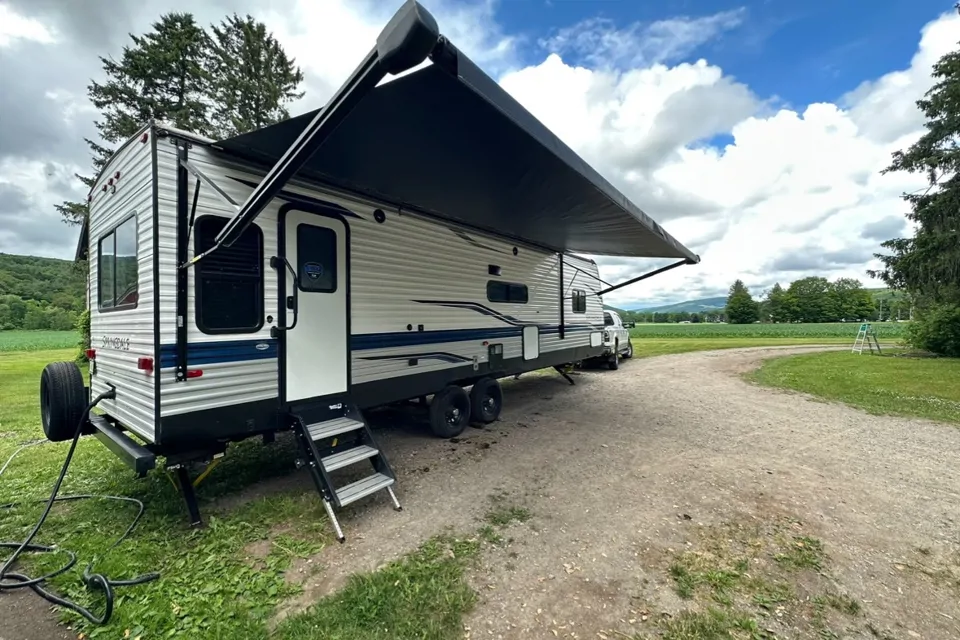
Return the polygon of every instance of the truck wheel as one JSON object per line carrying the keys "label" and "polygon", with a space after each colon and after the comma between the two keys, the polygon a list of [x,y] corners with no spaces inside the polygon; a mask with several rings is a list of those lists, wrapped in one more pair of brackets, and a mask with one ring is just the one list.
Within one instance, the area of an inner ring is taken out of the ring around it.
{"label": "truck wheel", "polygon": [[502,410],[503,399],[501,386],[495,378],[483,378],[475,383],[470,391],[471,422],[475,424],[488,424],[497,420]]}
{"label": "truck wheel", "polygon": [[619,348],[619,343],[620,342],[616,341],[614,347],[613,354],[609,357],[608,364],[608,368],[611,370],[617,370],[619,367],[619,361],[620,357]]}
{"label": "truck wheel", "polygon": [[471,412],[471,405],[469,397],[464,389],[455,385],[449,385],[435,395],[430,405],[429,413],[431,431],[437,436],[443,438],[450,438],[460,435],[469,423]]}
{"label": "truck wheel", "polygon": [[633,350],[632,343],[633,342],[628,339],[627,348],[623,356],[625,359],[629,359],[633,357]]}
{"label": "truck wheel", "polygon": [[55,362],[47,365],[42,371],[40,385],[40,406],[43,431],[48,440],[55,442],[72,440],[87,404],[86,391],[79,367],[74,362]]}

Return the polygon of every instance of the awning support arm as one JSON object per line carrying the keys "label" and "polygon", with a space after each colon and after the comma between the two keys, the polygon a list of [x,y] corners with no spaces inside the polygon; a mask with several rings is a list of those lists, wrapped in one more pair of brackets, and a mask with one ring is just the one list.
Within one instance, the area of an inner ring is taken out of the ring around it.
{"label": "awning support arm", "polygon": [[683,260],[673,263],[618,284],[599,291],[596,295],[601,296],[613,291],[667,271],[686,264],[696,264],[696,261],[689,259],[683,259]]}
{"label": "awning support arm", "polygon": [[309,160],[367,94],[388,74],[398,74],[422,63],[436,46],[440,38],[437,23],[431,14],[413,0],[407,0],[378,36],[376,45],[329,101],[317,114],[241,205],[236,215],[221,231],[216,238],[212,250],[222,245],[230,246],[254,220],[284,186]]}

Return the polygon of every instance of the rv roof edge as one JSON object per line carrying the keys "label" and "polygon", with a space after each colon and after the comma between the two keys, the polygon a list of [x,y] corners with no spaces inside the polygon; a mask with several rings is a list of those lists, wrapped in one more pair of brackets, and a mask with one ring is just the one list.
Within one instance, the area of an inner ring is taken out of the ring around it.
{"label": "rv roof edge", "polygon": [[230,246],[255,219],[280,190],[309,160],[326,140],[369,92],[388,74],[397,74],[416,66],[425,60],[439,39],[437,24],[433,16],[414,0],[408,0],[396,13],[377,38],[377,43],[351,75],[300,134],[243,203],[234,217],[217,236],[211,251],[220,246]]}

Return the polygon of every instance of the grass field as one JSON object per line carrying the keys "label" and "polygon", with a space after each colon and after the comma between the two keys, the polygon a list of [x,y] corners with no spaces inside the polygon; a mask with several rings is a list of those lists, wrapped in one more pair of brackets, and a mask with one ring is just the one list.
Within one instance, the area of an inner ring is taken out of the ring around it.
{"label": "grass field", "polygon": [[18,331],[0,331],[0,352],[50,350],[76,347],[80,335],[74,331]]}
{"label": "grass field", "polygon": [[[631,336],[638,338],[694,338],[698,339],[717,338],[767,339],[803,339],[848,341],[852,344],[858,332],[859,323],[776,324],[748,324],[744,325],[695,323],[688,324],[666,323],[639,323],[631,331]],[[896,341],[904,336],[907,323],[874,323],[872,326],[880,341]]]}
{"label": "grass field", "polygon": [[[77,566],[51,582],[55,589],[99,614],[103,611],[102,597],[84,589],[79,577],[86,564],[95,559],[94,571],[113,579],[128,579],[151,571],[160,571],[161,579],[143,585],[117,587],[114,617],[106,626],[93,626],[69,611],[63,619],[90,638],[178,638],[230,640],[296,640],[308,638],[438,640],[462,634],[461,615],[472,606],[474,596],[463,579],[467,565],[476,558],[481,538],[445,537],[426,541],[421,549],[375,573],[354,575],[345,589],[298,616],[289,617],[270,634],[268,624],[278,604],[301,589],[285,579],[285,572],[295,560],[311,557],[333,540],[318,494],[302,487],[264,496],[246,497],[243,490],[261,480],[293,472],[295,448],[291,438],[280,437],[271,447],[254,440],[236,445],[201,486],[200,499],[207,526],[196,530],[188,529],[183,504],[170,478],[159,469],[140,480],[94,438],[82,438],[60,495],[95,493],[137,498],[147,505],[145,516],[131,537],[112,552],[106,550],[136,516],[133,504],[88,500],[57,504],[36,540],[77,552]],[[38,409],[38,380],[46,362],[73,358],[73,349],[6,352],[0,359],[0,468],[21,445],[43,438]],[[70,443],[46,443],[24,449],[0,477],[0,504],[17,503],[13,509],[0,509],[0,541],[21,541],[37,519]],[[24,563],[30,575],[40,575],[63,565],[64,554],[32,555]],[[266,553],[253,553],[251,544],[270,539]],[[220,507],[213,499],[229,495],[233,507]],[[445,551],[451,546],[458,552],[452,558]]]}
{"label": "grass field", "polygon": [[845,352],[830,352],[791,356],[767,361],[760,369],[748,375],[750,379],[766,385],[800,391],[827,399],[840,401],[872,413],[922,417],[951,423],[960,424],[960,359],[942,359],[899,356],[876,356],[858,355]]}

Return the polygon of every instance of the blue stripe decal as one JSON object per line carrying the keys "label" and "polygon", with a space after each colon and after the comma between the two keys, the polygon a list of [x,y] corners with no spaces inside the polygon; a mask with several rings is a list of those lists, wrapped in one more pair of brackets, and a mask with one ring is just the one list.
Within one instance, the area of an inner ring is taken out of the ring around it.
{"label": "blue stripe decal", "polygon": [[[360,334],[351,336],[351,351],[358,351],[453,342],[494,340],[522,336],[522,327],[508,327],[423,331],[412,331],[372,334]],[[278,358],[278,341],[270,338],[259,339],[207,342],[196,342],[188,344],[188,364],[193,367],[208,364],[274,359]],[[160,346],[160,368],[176,367],[176,344],[165,344]],[[588,325],[567,325],[564,330],[568,333],[582,331],[593,331],[601,329]],[[541,335],[557,334],[560,328],[554,326],[540,329]],[[397,357],[427,357],[414,354]],[[434,356],[440,352],[430,352]]]}
{"label": "blue stripe decal", "polygon": [[[188,364],[192,366],[210,364],[249,361],[267,359],[276,359],[278,355],[278,341],[274,339],[255,339],[251,340],[220,341],[216,342],[198,342],[188,344]],[[176,367],[176,344],[166,344],[160,346],[160,368]]]}

